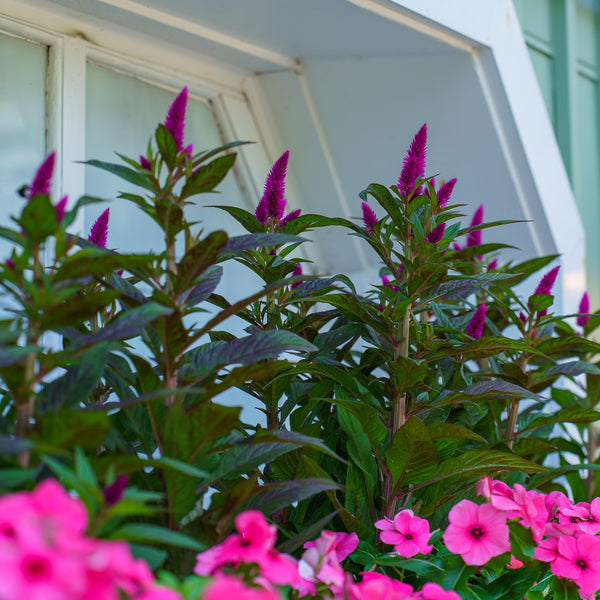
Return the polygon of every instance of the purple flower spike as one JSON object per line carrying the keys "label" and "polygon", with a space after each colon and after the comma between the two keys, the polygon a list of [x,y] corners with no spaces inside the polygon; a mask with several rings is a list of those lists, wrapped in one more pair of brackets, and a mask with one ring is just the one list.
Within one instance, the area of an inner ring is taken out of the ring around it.
{"label": "purple flower spike", "polygon": [[269,217],[268,213],[267,202],[263,197],[259,202],[255,210],[254,214],[259,223],[264,226],[267,222]]}
{"label": "purple flower spike", "polygon": [[284,215],[286,201],[284,197],[286,172],[289,158],[289,151],[285,151],[277,160],[272,167],[266,179],[264,193],[260,201],[266,203],[267,214],[269,218],[274,218],[279,222]]}
{"label": "purple flower spike", "polygon": [[150,161],[144,156],[140,155],[139,161],[142,168],[149,171],[152,171],[152,165]]}
{"label": "purple flower spike", "polygon": [[447,203],[450,198],[457,180],[458,179],[454,178],[449,181],[442,184],[439,189],[437,193],[438,207],[444,207]]}
{"label": "purple flower spike", "polygon": [[108,207],[98,218],[94,223],[89,233],[88,240],[105,249],[107,243],[108,225],[110,213],[110,209]]}
{"label": "purple flower spike", "polygon": [[[469,247],[481,245],[482,239],[481,231],[477,230],[467,234],[466,247]],[[475,212],[471,221],[470,227],[473,227],[482,224],[483,220],[484,209],[483,205],[480,205]]]}
{"label": "purple flower spike", "polygon": [[556,266],[543,276],[540,282],[534,291],[534,295],[551,295],[552,289],[556,279],[560,266]]}
{"label": "purple flower spike", "polygon": [[176,143],[178,152],[182,150],[183,146],[185,119],[188,95],[187,87],[185,87],[174,100],[169,109],[164,124]]}
{"label": "purple flower spike", "polygon": [[30,199],[39,194],[50,194],[50,185],[55,163],[55,152],[51,152],[40,166],[37,171],[27,193],[27,198]]}
{"label": "purple flower spike", "polygon": [[[401,194],[406,197],[409,196],[418,178],[424,177],[425,167],[426,146],[427,138],[427,126],[425,123],[414,137],[403,163],[403,168],[398,183],[398,187]],[[417,189],[416,196],[421,192]]]}
{"label": "purple flower spike", "polygon": [[11,270],[13,270],[17,267],[16,266],[13,260],[9,258],[6,258],[4,262],[5,266]]}
{"label": "purple flower spike", "polygon": [[[584,292],[580,302],[578,312],[581,313],[589,313],[590,308],[588,292]],[[577,317],[576,322],[577,326],[585,327],[590,317],[589,315],[584,314]]]}
{"label": "purple flower spike", "polygon": [[495,258],[488,264],[487,269],[487,271],[495,271],[497,268],[498,264],[498,260],[499,259]]}
{"label": "purple flower spike", "polygon": [[[292,276],[298,276],[303,274],[302,268],[300,263],[296,263],[296,266],[292,273]],[[302,281],[300,280],[290,284],[290,289],[294,289],[301,285]]]}
{"label": "purple flower spike", "polygon": [[282,227],[287,223],[295,219],[300,216],[301,212],[301,209],[297,209],[291,212],[283,218],[280,224]]}
{"label": "purple flower spike", "polygon": [[104,488],[102,492],[107,506],[112,506],[120,501],[127,486],[128,481],[128,477],[125,475],[121,475],[110,485]]}
{"label": "purple flower spike", "polygon": [[527,320],[527,316],[521,311],[520,311],[518,316],[522,323],[525,324],[526,324]]}
{"label": "purple flower spike", "polygon": [[467,334],[476,339],[479,339],[481,336],[484,328],[486,312],[486,307],[484,302],[476,310],[467,326],[466,331]]}
{"label": "purple flower spike", "polygon": [[385,275],[381,275],[382,282],[385,287],[388,287],[393,290],[396,291],[398,290],[398,286],[395,285],[391,283],[390,282],[389,278]]}
{"label": "purple flower spike", "polygon": [[68,200],[68,196],[65,195],[55,206],[57,221],[59,224],[63,219],[65,214],[66,206]]}
{"label": "purple flower spike", "polygon": [[431,243],[435,243],[439,242],[442,238],[444,234],[446,223],[444,222],[436,226],[430,233],[427,237],[427,241]]}
{"label": "purple flower spike", "polygon": [[363,223],[367,234],[372,235],[375,226],[378,220],[376,215],[372,208],[366,202],[362,202]]}

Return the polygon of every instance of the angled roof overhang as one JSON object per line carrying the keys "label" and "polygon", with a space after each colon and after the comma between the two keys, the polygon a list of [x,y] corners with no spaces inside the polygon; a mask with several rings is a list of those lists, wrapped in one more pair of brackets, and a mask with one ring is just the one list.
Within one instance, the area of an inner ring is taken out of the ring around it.
{"label": "angled roof overhang", "polygon": [[[419,127],[427,121],[429,133],[427,174],[458,178],[454,201],[468,204],[467,215],[483,202],[487,220],[516,219],[528,222],[486,231],[486,238],[520,247],[520,254],[509,253],[510,259],[560,252],[563,269],[562,287],[564,307],[574,311],[585,282],[583,228],[511,1],[437,0],[25,0],[40,9],[61,11],[81,24],[83,36],[100,45],[110,45],[111,35],[127,36],[153,46],[157,62],[162,53],[185,53],[189,59],[180,68],[184,74],[196,58],[205,65],[207,78],[226,72],[228,85],[239,88],[251,106],[269,156],[274,159],[287,148],[291,151],[288,202],[294,207],[349,217],[360,217],[359,192],[374,181],[389,185],[397,180],[405,150]],[[314,258],[320,262],[319,271],[353,271],[368,281],[376,281],[377,260],[360,241],[341,233],[319,238]],[[260,191],[260,176],[256,174],[255,191]]]}

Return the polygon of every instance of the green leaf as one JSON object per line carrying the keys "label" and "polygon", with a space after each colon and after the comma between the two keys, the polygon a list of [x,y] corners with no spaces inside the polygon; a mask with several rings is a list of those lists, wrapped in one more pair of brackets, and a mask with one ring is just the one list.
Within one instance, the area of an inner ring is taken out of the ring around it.
{"label": "green leaf", "polygon": [[332,480],[326,479],[308,478],[310,479],[300,479],[281,482],[270,483],[263,486],[246,503],[245,508],[260,510],[268,515],[276,511],[289,506],[294,503],[319,493],[330,490],[338,490],[342,488]]}
{"label": "green leaf", "polygon": [[38,441],[60,448],[69,449],[79,446],[89,450],[97,449],[102,443],[111,428],[109,415],[103,411],[99,411],[76,409],[66,409],[54,412],[47,412],[43,417],[41,423],[42,430]]}
{"label": "green leaf", "polygon": [[600,375],[600,368],[593,364],[588,362],[581,361],[572,361],[558,364],[547,368],[543,371],[544,375],[556,375],[558,374],[563,375],[576,376],[582,373],[594,374],[595,375]]}
{"label": "green leaf", "polygon": [[26,355],[40,351],[40,348],[36,346],[26,346],[22,347],[18,346],[0,346],[0,367],[7,367],[23,359]]}
{"label": "green leaf", "polygon": [[172,170],[175,164],[178,152],[177,145],[173,137],[162,122],[158,126],[155,133],[155,137],[160,154],[169,169]]}
{"label": "green leaf", "polygon": [[89,345],[96,344],[106,341],[112,341],[120,339],[127,339],[139,335],[152,321],[161,316],[167,315],[172,313],[172,309],[165,307],[153,302],[152,302],[133,308],[122,313],[115,319],[107,324],[105,327],[94,333],[87,335],[81,335],[73,340],[73,346],[76,348],[82,348]]}
{"label": "green leaf", "polygon": [[201,278],[196,280],[196,284],[185,296],[185,304],[188,306],[195,306],[206,300],[216,289],[222,278],[223,270],[221,266],[211,266],[206,270]]}
{"label": "green leaf", "polygon": [[148,265],[156,258],[151,255],[123,255],[96,246],[79,249],[76,253],[66,257],[54,274],[53,279],[57,281],[92,276],[108,275],[120,269],[132,269]]}
{"label": "green leaf", "polygon": [[27,237],[33,242],[39,244],[58,229],[58,225],[56,211],[47,194],[38,194],[29,200],[25,206],[18,221]]}
{"label": "green leaf", "polygon": [[177,266],[177,276],[175,286],[178,293],[182,293],[188,290],[190,286],[195,283],[197,278],[216,262],[220,252],[226,244],[228,239],[227,234],[222,231],[214,231],[204,239],[200,241],[189,250],[179,262]]}
{"label": "green leaf", "polygon": [[180,197],[183,199],[201,193],[211,192],[225,177],[234,164],[237,155],[234,153],[217,158],[208,164],[197,169],[186,182],[182,189]]}
{"label": "green leaf", "polygon": [[241,252],[248,250],[257,248],[279,246],[288,243],[296,243],[304,241],[304,239],[295,235],[284,233],[263,233],[244,234],[230,238],[221,250],[221,256],[222,260],[234,257]]}
{"label": "green leaf", "polygon": [[122,165],[95,160],[91,160],[84,163],[101,169],[109,172],[135,185],[154,192],[156,191],[154,184],[149,180],[147,175],[142,171],[139,172]]}
{"label": "green leaf", "polygon": [[548,309],[553,304],[554,300],[554,296],[547,294],[535,294],[530,296],[528,300],[528,305],[531,311],[542,311]]}
{"label": "green leaf", "polygon": [[242,364],[253,364],[265,359],[277,357],[281,353],[294,351],[307,352],[318,350],[315,346],[296,334],[283,330],[262,331],[228,342],[214,342],[203,345],[191,352],[192,365],[191,371],[195,377],[204,377],[208,375],[215,369],[225,365]]}
{"label": "green leaf", "polygon": [[256,435],[254,439],[256,443],[260,442],[275,441],[282,441],[296,444],[300,447],[305,447],[313,449],[328,455],[335,459],[345,463],[346,461],[334,451],[330,448],[319,438],[310,436],[294,431],[278,430],[272,431],[260,430]]}
{"label": "green leaf", "polygon": [[426,426],[419,418],[412,416],[398,429],[390,447],[385,454],[390,472],[393,478],[394,485],[397,490],[401,484],[405,487],[419,483],[432,476],[438,465],[439,458],[438,451]]}
{"label": "green leaf", "polygon": [[542,414],[534,419],[528,426],[522,427],[519,431],[521,432],[551,424],[558,423],[591,423],[600,420],[600,412],[577,406],[572,406],[560,410],[554,413]]}
{"label": "green leaf", "polygon": [[129,546],[133,557],[142,559],[146,561],[151,569],[155,570],[162,566],[168,556],[168,552],[151,546],[132,543]]}
{"label": "green leaf", "polygon": [[205,549],[203,545],[186,535],[156,525],[141,523],[126,523],[110,534],[108,539],[122,539],[126,541],[137,543],[149,543],[159,545],[165,545],[189,549],[197,551],[201,551]]}

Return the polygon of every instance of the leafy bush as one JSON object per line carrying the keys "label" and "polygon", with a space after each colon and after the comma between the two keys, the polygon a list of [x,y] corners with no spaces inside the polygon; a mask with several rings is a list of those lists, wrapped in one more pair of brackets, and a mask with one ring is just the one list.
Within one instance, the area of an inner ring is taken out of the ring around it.
{"label": "leafy bush", "polygon": [[[68,211],[66,197],[54,205],[49,196],[54,159],[51,153],[22,193],[26,200],[13,228],[0,228],[0,235],[14,244],[11,254],[0,268],[6,311],[0,323],[0,376],[2,383],[0,449],[0,485],[4,493],[31,489],[52,475],[81,499],[88,511],[90,536],[128,541],[135,556],[182,576],[193,571],[195,554],[223,541],[240,512],[260,510],[278,527],[279,550],[293,554],[325,528],[357,534],[370,551],[380,553],[376,525],[408,510],[438,529],[445,528],[450,507],[474,496],[474,484],[484,475],[549,493],[568,485],[576,500],[590,501],[599,494],[595,422],[600,370],[592,361],[600,346],[588,337],[600,321],[583,299],[577,319],[552,314],[552,289],[559,267],[546,270],[555,256],[501,264],[503,245],[482,241],[489,228],[510,222],[485,223],[480,206],[467,227],[461,226],[461,205],[451,203],[455,180],[440,184],[425,176],[426,125],[417,133],[408,151],[396,186],[370,185],[361,193],[363,221],[285,211],[284,189],[289,153],[278,158],[267,178],[263,196],[254,214],[237,207],[220,206],[248,232],[231,238],[223,231],[203,232],[185,217],[190,198],[213,191],[233,166],[238,142],[200,153],[183,144],[187,89],[176,99],[143,156],[119,163],[88,162],[139,187],[139,194],[122,193],[119,201],[133,202],[159,225],[165,242],[161,253],[125,254],[105,248],[110,212],[105,210],[85,240],[68,233],[80,209],[100,199],[83,197]],[[344,275],[325,277],[303,275],[303,260],[294,256],[307,231],[340,226],[369,246],[381,261],[381,283],[364,292]],[[234,260],[261,278],[263,286],[234,303],[219,293],[224,264]],[[245,392],[265,414],[266,425],[241,422],[239,408],[221,405],[216,397],[234,387]],[[362,545],[349,561],[349,573],[387,563],[366,559]],[[528,300],[519,297],[514,287],[529,279],[538,285]],[[227,321],[234,316],[246,323],[244,336],[231,334]],[[582,387],[577,393],[561,385],[566,377]]]}

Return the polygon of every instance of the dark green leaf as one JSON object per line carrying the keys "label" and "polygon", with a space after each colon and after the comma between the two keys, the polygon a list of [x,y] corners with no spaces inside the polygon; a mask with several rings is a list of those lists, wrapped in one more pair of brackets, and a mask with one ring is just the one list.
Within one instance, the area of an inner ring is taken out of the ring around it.
{"label": "dark green leaf", "polygon": [[262,233],[244,234],[239,236],[235,236],[230,238],[221,250],[221,256],[223,260],[234,256],[243,251],[263,247],[270,247],[282,245],[288,243],[295,243],[305,241],[304,239],[295,235],[284,233],[266,233]]}
{"label": "dark green leaf", "polygon": [[159,545],[165,545],[189,549],[197,551],[201,551],[206,548],[195,540],[181,533],[170,530],[156,525],[141,523],[133,523],[129,522],[120,527],[109,536],[109,539],[122,539],[129,542],[148,543]]}
{"label": "dark green leaf", "polygon": [[207,165],[203,166],[196,170],[186,182],[181,192],[181,198],[186,198],[194,195],[213,191],[216,186],[223,180],[235,162],[236,154],[229,154],[215,159]]}
{"label": "dark green leaf", "polygon": [[156,191],[155,187],[143,171],[137,171],[121,165],[95,160],[91,160],[84,163],[104,170],[116,175],[121,178],[135,185],[142,187],[151,191]]}

